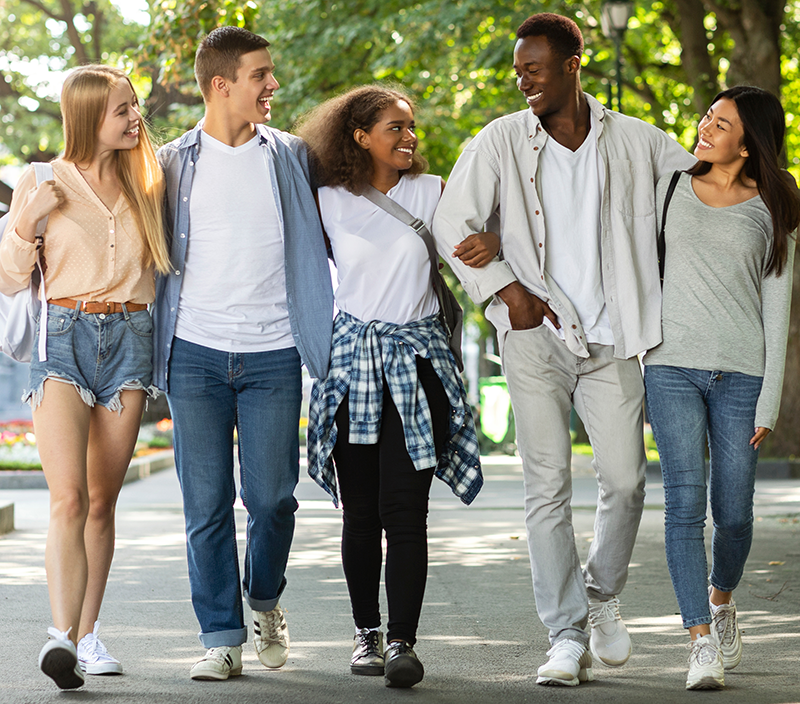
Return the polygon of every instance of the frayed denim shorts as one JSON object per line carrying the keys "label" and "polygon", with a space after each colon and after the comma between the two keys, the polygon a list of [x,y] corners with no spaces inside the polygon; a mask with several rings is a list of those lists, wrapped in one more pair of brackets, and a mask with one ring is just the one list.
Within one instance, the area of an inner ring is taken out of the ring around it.
{"label": "frayed denim shorts", "polygon": [[30,388],[21,399],[36,409],[43,399],[45,380],[50,379],[72,384],[86,404],[93,407],[96,403],[120,414],[122,410],[120,395],[123,390],[143,390],[154,399],[158,392],[152,384],[153,322],[148,310],[107,314],[90,314],[53,305],[47,305],[47,361],[39,361],[38,348],[39,327],[43,321],[38,321],[30,368]]}

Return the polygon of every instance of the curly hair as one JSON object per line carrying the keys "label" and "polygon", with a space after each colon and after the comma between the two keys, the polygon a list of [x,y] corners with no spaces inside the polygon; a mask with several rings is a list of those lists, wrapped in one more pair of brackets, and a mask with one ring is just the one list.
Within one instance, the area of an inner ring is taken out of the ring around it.
{"label": "curly hair", "polygon": [[576,23],[569,18],[553,13],[538,13],[527,18],[519,27],[516,33],[517,39],[524,39],[530,36],[544,36],[554,52],[565,58],[573,56],[582,56],[584,48],[584,43],[582,35]]}
{"label": "curly hair", "polygon": [[[410,98],[399,90],[379,85],[367,85],[352,89],[319,105],[300,119],[296,131],[308,144],[313,167],[321,186],[342,186],[351,193],[358,194],[371,182],[374,168],[370,154],[356,143],[353,132],[358,129],[368,132],[377,124],[383,111],[400,101],[406,102],[414,111],[414,105]],[[415,176],[427,171],[428,163],[419,153],[415,151],[410,169],[399,172],[403,175]]]}

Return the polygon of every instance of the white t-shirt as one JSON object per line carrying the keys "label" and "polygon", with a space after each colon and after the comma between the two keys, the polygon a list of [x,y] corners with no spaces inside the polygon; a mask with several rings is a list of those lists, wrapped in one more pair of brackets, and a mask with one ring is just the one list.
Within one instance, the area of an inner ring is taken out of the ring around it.
{"label": "white t-shirt", "polygon": [[238,147],[231,147],[201,131],[200,147],[202,156],[196,160],[190,203],[190,232],[176,324],[175,336],[187,341],[226,352],[257,352],[294,347],[289,320],[285,284],[283,239],[265,150],[261,148],[257,137]]}
{"label": "white t-shirt", "polygon": [[[376,320],[399,324],[409,323],[437,313],[439,309],[437,298],[430,284],[430,259],[425,243],[415,231],[365,198],[353,195],[342,187],[324,187],[319,190],[319,202],[323,225],[331,244],[337,269],[336,303],[340,309],[365,322]],[[404,177],[386,194],[414,216],[423,220],[429,227],[441,193],[441,178],[433,175],[421,175],[413,178]]]}
{"label": "white t-shirt", "polygon": [[[578,314],[587,342],[612,345],[614,341],[603,293],[601,266],[601,204],[605,173],[597,146],[597,122],[590,112],[590,131],[582,145],[574,152],[559,143],[552,137],[548,139],[540,154],[537,180],[545,223],[546,251],[545,268],[572,304]],[[546,318],[544,322],[564,340],[564,331],[555,329]]]}

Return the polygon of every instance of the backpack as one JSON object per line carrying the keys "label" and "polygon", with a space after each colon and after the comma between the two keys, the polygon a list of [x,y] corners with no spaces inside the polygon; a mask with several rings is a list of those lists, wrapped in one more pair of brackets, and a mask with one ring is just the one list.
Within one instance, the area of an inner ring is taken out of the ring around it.
{"label": "backpack", "polygon": [[[0,295],[0,351],[20,362],[31,362],[37,319],[43,310],[46,321],[47,307],[44,280],[40,255],[37,250],[36,267],[32,273],[30,283],[26,288],[11,295]],[[53,172],[51,163],[33,163],[37,186],[44,181],[53,180]],[[39,339],[39,360],[46,361],[46,324]],[[37,235],[42,235],[46,229],[48,218],[44,217],[37,225]],[[6,214],[0,220],[0,238],[4,234],[10,214]]]}

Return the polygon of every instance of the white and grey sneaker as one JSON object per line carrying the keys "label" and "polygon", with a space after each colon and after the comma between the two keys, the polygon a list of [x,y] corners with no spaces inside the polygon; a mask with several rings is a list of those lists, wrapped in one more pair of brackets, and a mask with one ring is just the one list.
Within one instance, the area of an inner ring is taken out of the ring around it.
{"label": "white and grey sneaker", "polygon": [[356,675],[377,676],[384,674],[384,658],[383,635],[380,630],[373,630],[365,628],[357,630],[354,639],[353,650],[350,665],[351,673]]}
{"label": "white and grey sneaker", "polygon": [[253,611],[254,625],[254,646],[258,657],[262,664],[269,668],[280,668],[285,664],[288,658],[290,642],[288,627],[285,617],[285,612],[279,604],[272,610],[267,612]]}
{"label": "white and grey sneaker", "polygon": [[48,633],[50,637],[41,650],[39,656],[39,666],[43,673],[52,678],[60,689],[75,689],[81,687],[85,681],[84,674],[79,665],[75,644],[69,638],[69,630],[63,633],[54,627],[48,627]]}
{"label": "white and grey sneaker", "polygon": [[590,648],[592,656],[607,666],[616,667],[625,664],[631,655],[631,640],[626,627],[619,614],[620,601],[616,596],[606,601],[602,601],[595,599],[589,599],[589,623],[591,627]]}
{"label": "white and grey sneaker", "polygon": [[735,602],[732,598],[730,604],[725,604],[712,608],[712,620],[711,631],[715,638],[721,654],[725,671],[735,668],[741,661],[743,647],[740,629],[739,629]]}
{"label": "white and grey sneaker", "polygon": [[99,621],[96,621],[92,632],[85,635],[79,642],[77,648],[77,655],[82,670],[89,675],[114,675],[123,673],[123,669],[119,660],[111,656],[98,636],[99,628]]}
{"label": "white and grey sneaker", "polygon": [[549,658],[548,662],[539,668],[537,683],[544,685],[577,686],[580,682],[593,681],[592,664],[592,656],[586,646],[576,640],[570,639],[562,639],[555,643],[547,653]]}
{"label": "white and grey sneaker", "polygon": [[192,666],[190,673],[191,678],[197,680],[225,680],[230,677],[242,675],[242,646],[220,646],[208,649],[204,657]]}
{"label": "white and grey sneaker", "polygon": [[690,653],[689,658],[689,668],[686,683],[686,690],[713,689],[724,689],[724,671],[722,659],[714,635],[710,634],[693,640],[689,644]]}

